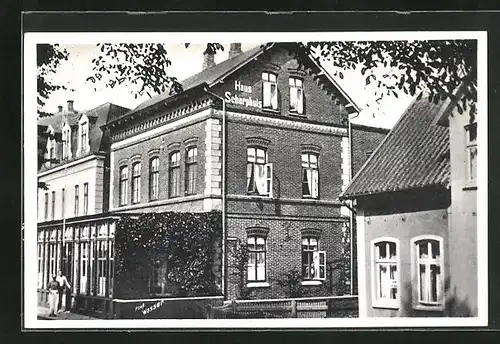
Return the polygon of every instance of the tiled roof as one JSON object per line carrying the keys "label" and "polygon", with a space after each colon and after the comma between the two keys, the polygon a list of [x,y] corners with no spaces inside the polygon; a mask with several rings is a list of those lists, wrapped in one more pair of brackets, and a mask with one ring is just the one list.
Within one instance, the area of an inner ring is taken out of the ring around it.
{"label": "tiled roof", "polygon": [[[265,45],[260,45],[247,51],[243,52],[232,58],[226,60],[211,67],[181,81],[183,88],[183,92],[204,83],[210,85],[226,74],[257,55],[264,50]],[[134,112],[142,109],[166,99],[170,97],[170,90],[167,91],[159,95],[153,97],[145,101],[139,105],[133,110]]]}
{"label": "tiled roof", "polygon": [[351,183],[340,197],[344,199],[365,195],[413,189],[437,185],[447,186],[450,172],[449,157],[449,136],[448,129],[435,124],[434,120],[443,109],[442,103],[436,104],[430,102],[425,95],[420,100],[416,100],[409,106],[391,131],[385,138],[353,179]]}
{"label": "tiled roof", "polygon": [[39,125],[51,126],[56,132],[61,132],[62,126],[66,121],[70,126],[76,125],[78,122],[80,115],[81,117],[81,112],[77,111],[69,112],[66,110],[56,113],[51,116],[41,118],[38,122]]}

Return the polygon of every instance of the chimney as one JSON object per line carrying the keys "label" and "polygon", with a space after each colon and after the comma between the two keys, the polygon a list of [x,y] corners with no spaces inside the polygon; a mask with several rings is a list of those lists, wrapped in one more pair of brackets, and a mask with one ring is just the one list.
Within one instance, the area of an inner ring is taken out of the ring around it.
{"label": "chimney", "polygon": [[68,100],[67,103],[67,108],[68,112],[74,112],[74,109],[73,105],[74,101],[72,100]]}
{"label": "chimney", "polygon": [[228,58],[230,59],[242,53],[241,47],[241,43],[231,43],[230,46],[229,56]]}
{"label": "chimney", "polygon": [[205,70],[215,65],[214,56],[215,55],[214,52],[209,52],[205,51],[203,54],[204,59],[203,62],[202,70]]}
{"label": "chimney", "polygon": [[58,112],[62,112],[63,110],[63,106],[59,105],[58,108]]}

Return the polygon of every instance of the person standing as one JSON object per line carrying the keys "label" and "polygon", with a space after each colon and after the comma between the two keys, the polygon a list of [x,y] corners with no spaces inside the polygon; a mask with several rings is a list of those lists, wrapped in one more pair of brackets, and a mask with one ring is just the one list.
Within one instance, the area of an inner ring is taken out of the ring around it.
{"label": "person standing", "polygon": [[[70,294],[71,286],[67,280],[66,276],[64,276],[61,270],[58,270],[58,275],[56,279],[56,280],[59,284],[59,293],[58,308],[58,312],[62,311],[62,308],[63,298],[68,295]],[[67,311],[68,306],[67,297],[66,297],[65,304],[65,308]]]}
{"label": "person standing", "polygon": [[52,275],[52,282],[51,280],[48,284],[48,288],[47,288],[49,293],[48,297],[49,303],[49,317],[56,316],[55,312],[56,312],[59,301],[59,284],[57,280],[56,279],[56,275]]}

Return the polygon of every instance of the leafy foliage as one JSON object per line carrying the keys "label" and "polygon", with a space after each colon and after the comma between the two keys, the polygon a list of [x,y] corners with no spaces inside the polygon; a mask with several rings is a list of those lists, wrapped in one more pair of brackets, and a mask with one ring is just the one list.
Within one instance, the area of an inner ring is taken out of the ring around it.
{"label": "leafy foliage", "polygon": [[54,84],[51,78],[56,72],[61,63],[61,61],[68,60],[68,53],[66,49],[61,49],[58,44],[50,45],[52,44],[37,44],[37,99],[38,113],[40,117],[50,116],[51,114],[43,111],[42,109],[45,104],[45,102],[53,91],[60,90],[65,90],[67,86]]}
{"label": "leafy foliage", "polygon": [[153,264],[156,260],[165,259],[168,267],[167,280],[177,287],[172,291],[175,296],[189,296],[212,295],[221,291],[216,290],[216,277],[213,270],[215,251],[221,240],[222,216],[220,212],[214,211],[208,213],[180,213],[172,212],[143,214],[136,218],[124,217],[117,222],[115,239],[116,251],[115,265],[117,282],[117,294],[123,297],[149,297],[148,281],[150,277]]}
{"label": "leafy foliage", "polygon": [[301,286],[302,280],[302,274],[299,268],[294,268],[283,274],[283,278],[278,280],[277,283],[284,291],[287,297],[294,298],[298,298],[303,296],[304,292],[302,285]]}
{"label": "leafy foliage", "polygon": [[230,248],[230,253],[233,259],[231,261],[233,265],[231,268],[231,275],[236,277],[239,290],[239,299],[247,299],[251,296],[252,290],[246,286],[247,277],[248,257],[248,248],[246,244],[238,240],[235,245]]}
{"label": "leafy foliage", "polygon": [[[471,112],[475,113],[475,104],[477,100],[477,42],[473,40],[421,40],[419,41],[403,41],[311,42],[306,45],[309,51],[318,55],[320,60],[332,64],[336,69],[335,73],[338,77],[343,78],[342,70],[355,70],[360,68],[362,75],[366,75],[365,85],[376,84],[375,93],[379,102],[386,95],[398,97],[398,90],[413,96],[425,88],[430,93],[429,100],[437,103],[441,100],[449,98],[457,101],[458,111],[462,112],[470,106]],[[455,99],[455,92],[463,83],[467,85],[459,99]]]}

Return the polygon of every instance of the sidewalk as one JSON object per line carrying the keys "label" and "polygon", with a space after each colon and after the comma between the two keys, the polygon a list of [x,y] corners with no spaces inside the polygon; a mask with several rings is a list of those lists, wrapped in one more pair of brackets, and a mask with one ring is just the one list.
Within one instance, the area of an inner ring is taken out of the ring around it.
{"label": "sidewalk", "polygon": [[49,308],[38,306],[37,314],[37,318],[40,320],[100,320],[102,319],[81,314],[74,313],[68,312],[63,312],[59,313],[54,317],[50,317],[48,316],[49,312]]}

